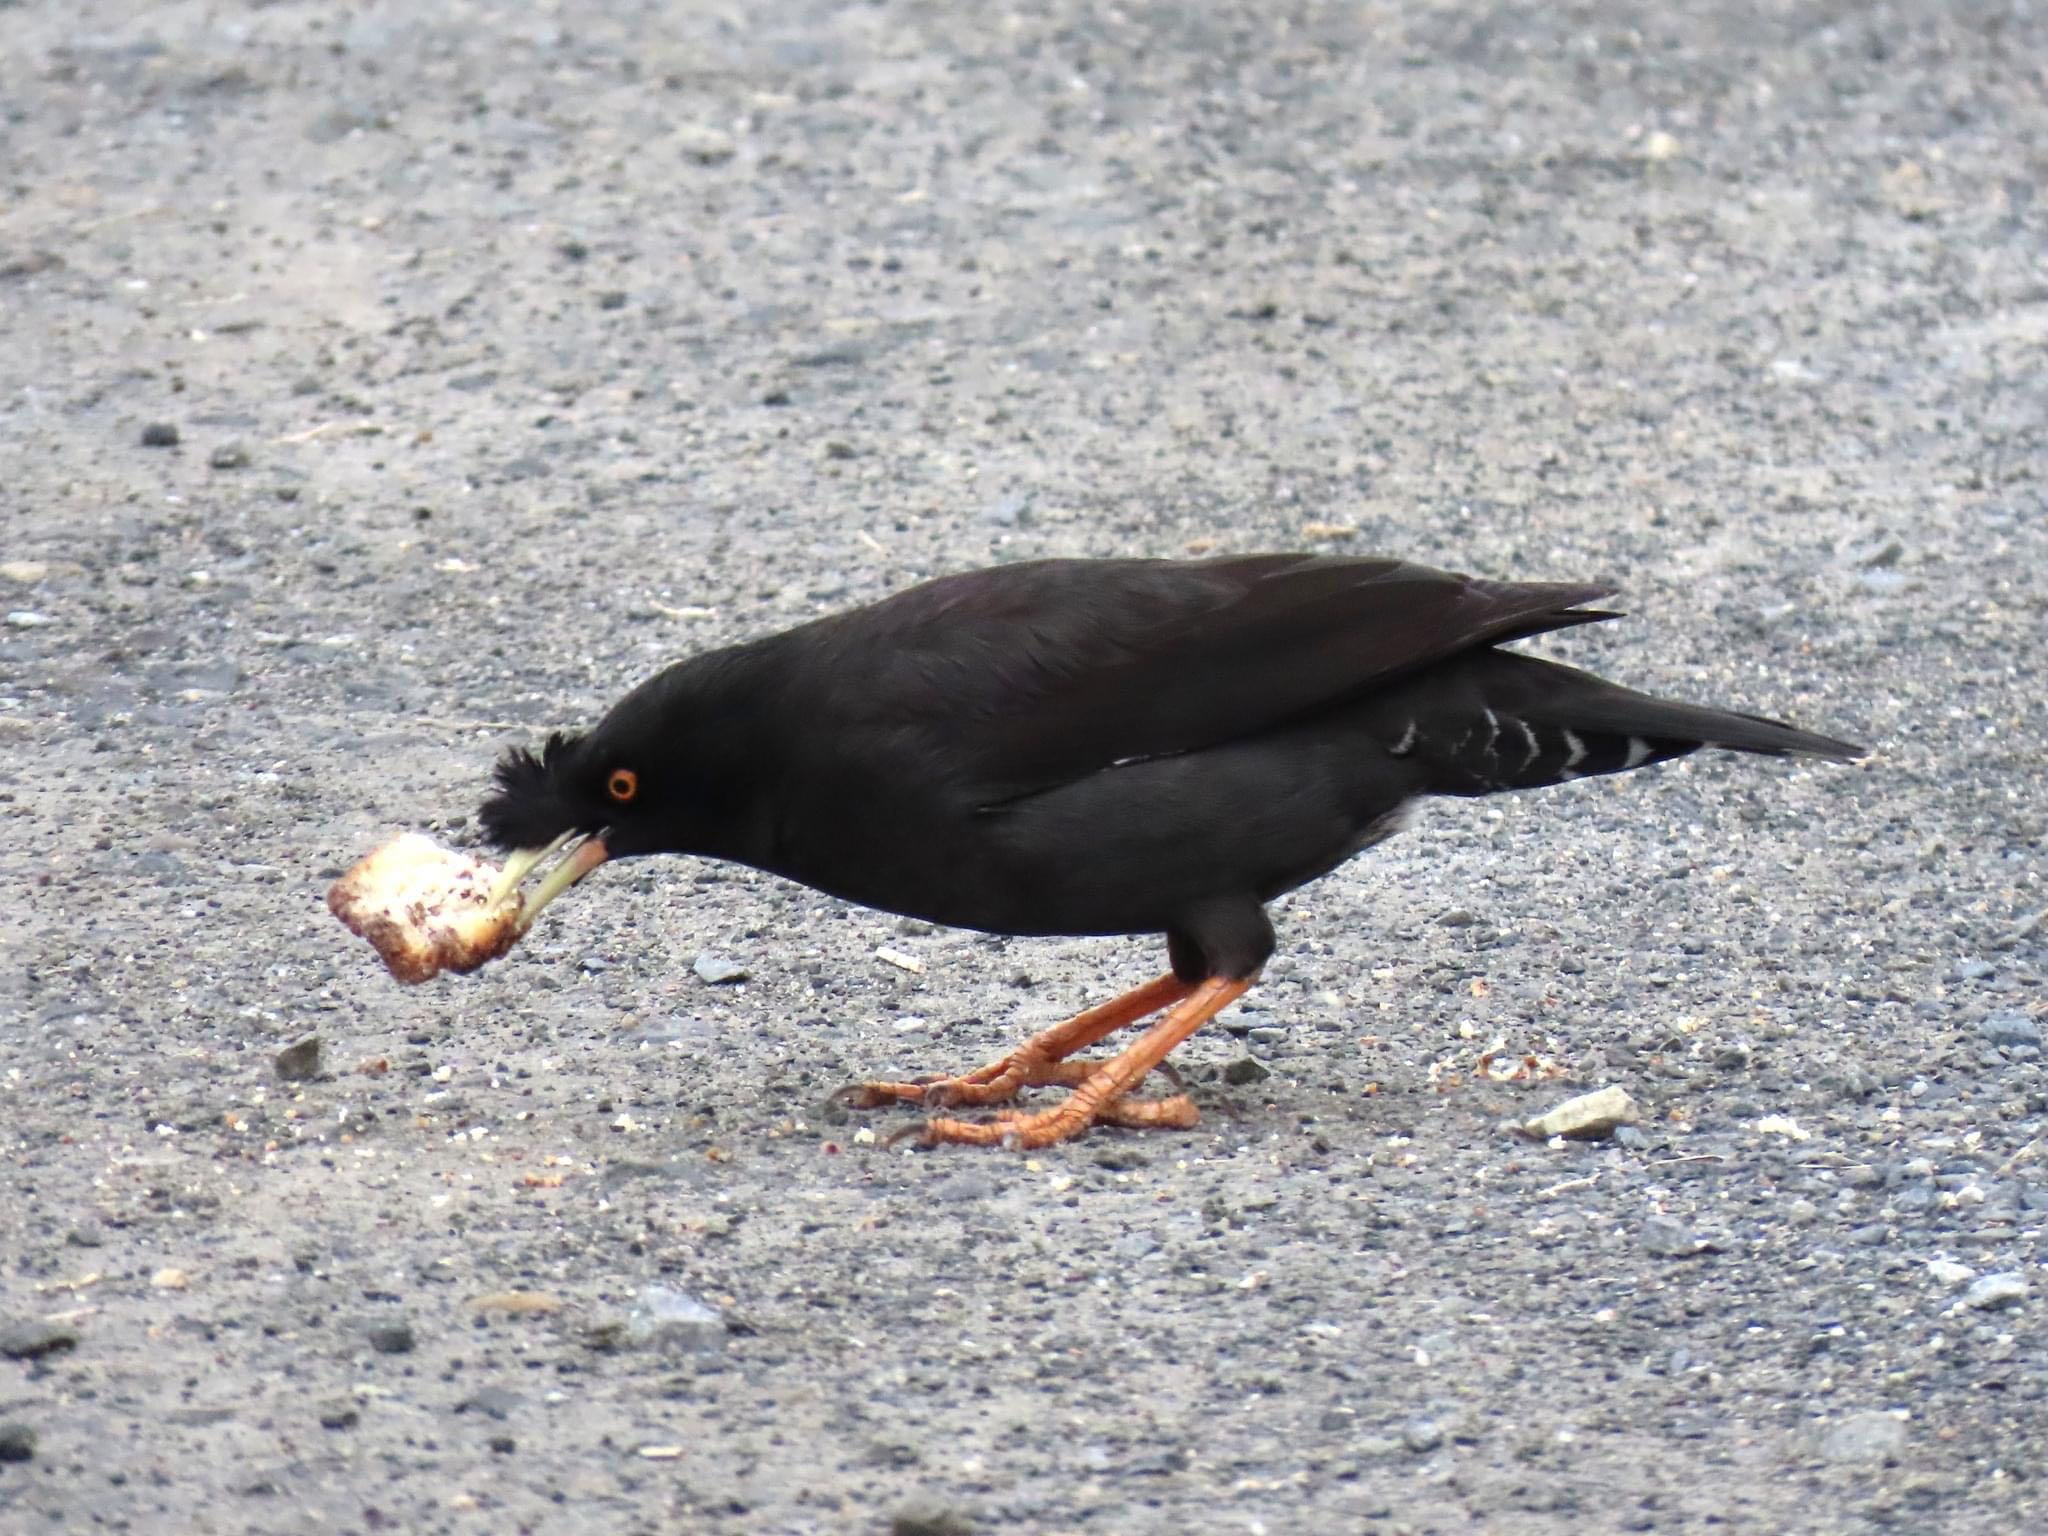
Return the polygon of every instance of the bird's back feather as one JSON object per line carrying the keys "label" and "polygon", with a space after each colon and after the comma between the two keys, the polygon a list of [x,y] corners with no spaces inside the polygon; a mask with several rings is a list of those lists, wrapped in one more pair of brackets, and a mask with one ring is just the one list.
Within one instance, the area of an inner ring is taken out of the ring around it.
{"label": "bird's back feather", "polygon": [[839,674],[861,676],[902,728],[943,733],[949,759],[972,792],[993,804],[1127,762],[1200,750],[1285,724],[1469,650],[1614,615],[1580,606],[1612,592],[1599,585],[1489,582],[1393,560],[1266,554],[1206,561],[1042,561],[930,581],[864,612],[857,632],[818,625],[810,643],[863,649],[859,664]]}

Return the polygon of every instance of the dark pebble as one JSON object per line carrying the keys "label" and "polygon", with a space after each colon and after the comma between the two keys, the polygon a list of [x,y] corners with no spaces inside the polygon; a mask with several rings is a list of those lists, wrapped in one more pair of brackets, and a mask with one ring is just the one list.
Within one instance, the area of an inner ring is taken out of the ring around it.
{"label": "dark pebble", "polygon": [[177,446],[181,440],[180,430],[173,424],[160,422],[146,424],[141,433],[140,441],[142,446],[154,448],[164,448]]}
{"label": "dark pebble", "polygon": [[515,1452],[517,1447],[515,1438],[510,1435],[502,1434],[491,1436],[487,1442],[489,1448],[494,1454],[509,1455]]}
{"label": "dark pebble", "polygon": [[59,1325],[41,1322],[23,1322],[0,1330],[0,1355],[10,1359],[28,1360],[75,1348],[80,1340],[76,1330]]}
{"label": "dark pebble", "polygon": [[332,1430],[342,1430],[352,1428],[360,1422],[360,1409],[351,1401],[338,1401],[322,1406],[317,1419],[322,1427]]}
{"label": "dark pebble", "polygon": [[601,310],[608,311],[622,310],[628,304],[628,296],[625,292],[613,290],[605,292],[599,296],[598,305]]}
{"label": "dark pebble", "polygon": [[403,1322],[382,1322],[371,1326],[367,1331],[369,1343],[380,1354],[403,1354],[412,1352],[416,1346],[416,1336],[411,1326]]}
{"label": "dark pebble", "polygon": [[19,1423],[0,1423],[0,1463],[20,1463],[32,1460],[37,1442],[36,1433],[29,1426]]}
{"label": "dark pebble", "polygon": [[890,1528],[891,1536],[972,1536],[974,1528],[972,1521],[962,1513],[946,1506],[914,1505],[901,1510],[893,1517]]}
{"label": "dark pebble", "polygon": [[1248,1085],[1266,1080],[1272,1075],[1269,1069],[1252,1057],[1246,1056],[1232,1061],[1223,1070],[1224,1082],[1234,1086]]}
{"label": "dark pebble", "polygon": [[316,1034],[304,1038],[278,1052],[273,1059],[274,1070],[280,1079],[286,1081],[307,1081],[317,1076],[321,1068],[322,1041]]}
{"label": "dark pebble", "polygon": [[454,1411],[458,1413],[476,1413],[502,1422],[520,1405],[521,1399],[517,1394],[501,1386],[490,1385],[481,1388],[457,1404]]}

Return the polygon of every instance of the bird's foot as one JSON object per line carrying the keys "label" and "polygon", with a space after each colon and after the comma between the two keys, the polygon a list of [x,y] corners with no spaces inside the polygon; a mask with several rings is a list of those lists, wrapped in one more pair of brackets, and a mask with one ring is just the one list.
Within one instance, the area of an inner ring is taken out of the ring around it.
{"label": "bird's foot", "polygon": [[1183,999],[1194,989],[1170,973],[1043,1032],[997,1060],[962,1076],[940,1076],[904,1081],[878,1081],[849,1085],[833,1098],[852,1109],[874,1109],[902,1103],[935,1108],[963,1106],[974,1107],[1008,1103],[1025,1086],[1078,1085],[1094,1070],[1093,1065],[1070,1065],[1066,1059],[1118,1029]]}
{"label": "bird's foot", "polygon": [[1197,1112],[1185,1093],[1158,1100],[1133,1100],[1127,1096],[1149,1072],[1163,1064],[1169,1052],[1250,987],[1250,980],[1216,977],[1199,984],[1129,1047],[1106,1060],[1053,1064],[1081,1079],[1070,1095],[1059,1104],[1038,1112],[1002,1111],[986,1123],[938,1116],[891,1139],[914,1135],[923,1145],[1009,1146],[1025,1150],[1046,1147],[1078,1137],[1097,1124],[1150,1128],[1190,1129],[1199,1122]]}
{"label": "bird's foot", "polygon": [[[876,1081],[850,1085],[835,1095],[841,1103],[856,1109],[879,1108],[901,1103],[931,1108],[974,1107],[1007,1104],[1024,1088],[1047,1086],[1079,1087],[1103,1064],[1088,1059],[1046,1060],[1026,1046],[969,1074],[955,1077],[940,1076],[908,1081]],[[1162,1063],[1162,1068],[1179,1087],[1178,1075]]]}
{"label": "bird's foot", "polygon": [[1090,1112],[1072,1097],[1044,1111],[1000,1110],[986,1122],[937,1117],[908,1128],[890,1141],[915,1138],[921,1145],[1008,1146],[1027,1151],[1074,1139],[1097,1125],[1134,1129],[1189,1130],[1199,1125],[1199,1113],[1188,1095],[1180,1093],[1157,1099],[1115,1098]]}

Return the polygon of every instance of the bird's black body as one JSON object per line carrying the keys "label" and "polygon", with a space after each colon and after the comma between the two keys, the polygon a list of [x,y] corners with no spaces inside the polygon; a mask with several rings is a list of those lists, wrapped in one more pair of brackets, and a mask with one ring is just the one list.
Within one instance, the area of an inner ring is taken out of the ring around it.
{"label": "bird's black body", "polygon": [[1860,748],[1755,717],[1657,700],[1570,668],[1497,648],[1517,639],[1615,615],[1583,606],[1611,594],[1600,585],[1490,583],[1391,560],[1278,555],[1198,561],[1053,560],[938,578],[870,606],[676,664],[627,695],[592,732],[507,757],[482,822],[496,844],[529,849],[570,831],[600,834],[611,857],[678,851],[744,862],[862,904],[950,925],[1017,934],[1166,933],[1180,977],[1250,977],[1274,947],[1263,906],[1391,833],[1409,802],[1429,794],[1478,795],[1623,770],[1711,746],[1772,755],[1860,756]]}

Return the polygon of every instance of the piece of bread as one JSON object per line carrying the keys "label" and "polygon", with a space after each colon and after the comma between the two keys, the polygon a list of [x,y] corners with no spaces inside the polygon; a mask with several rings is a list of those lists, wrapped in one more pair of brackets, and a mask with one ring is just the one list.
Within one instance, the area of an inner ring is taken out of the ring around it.
{"label": "piece of bread", "polygon": [[329,889],[328,906],[335,916],[377,950],[391,974],[403,983],[422,982],[444,970],[466,973],[507,952],[519,939],[522,899],[516,890],[494,907],[488,898],[500,872],[494,865],[442,847],[420,833],[405,833],[361,861]]}

